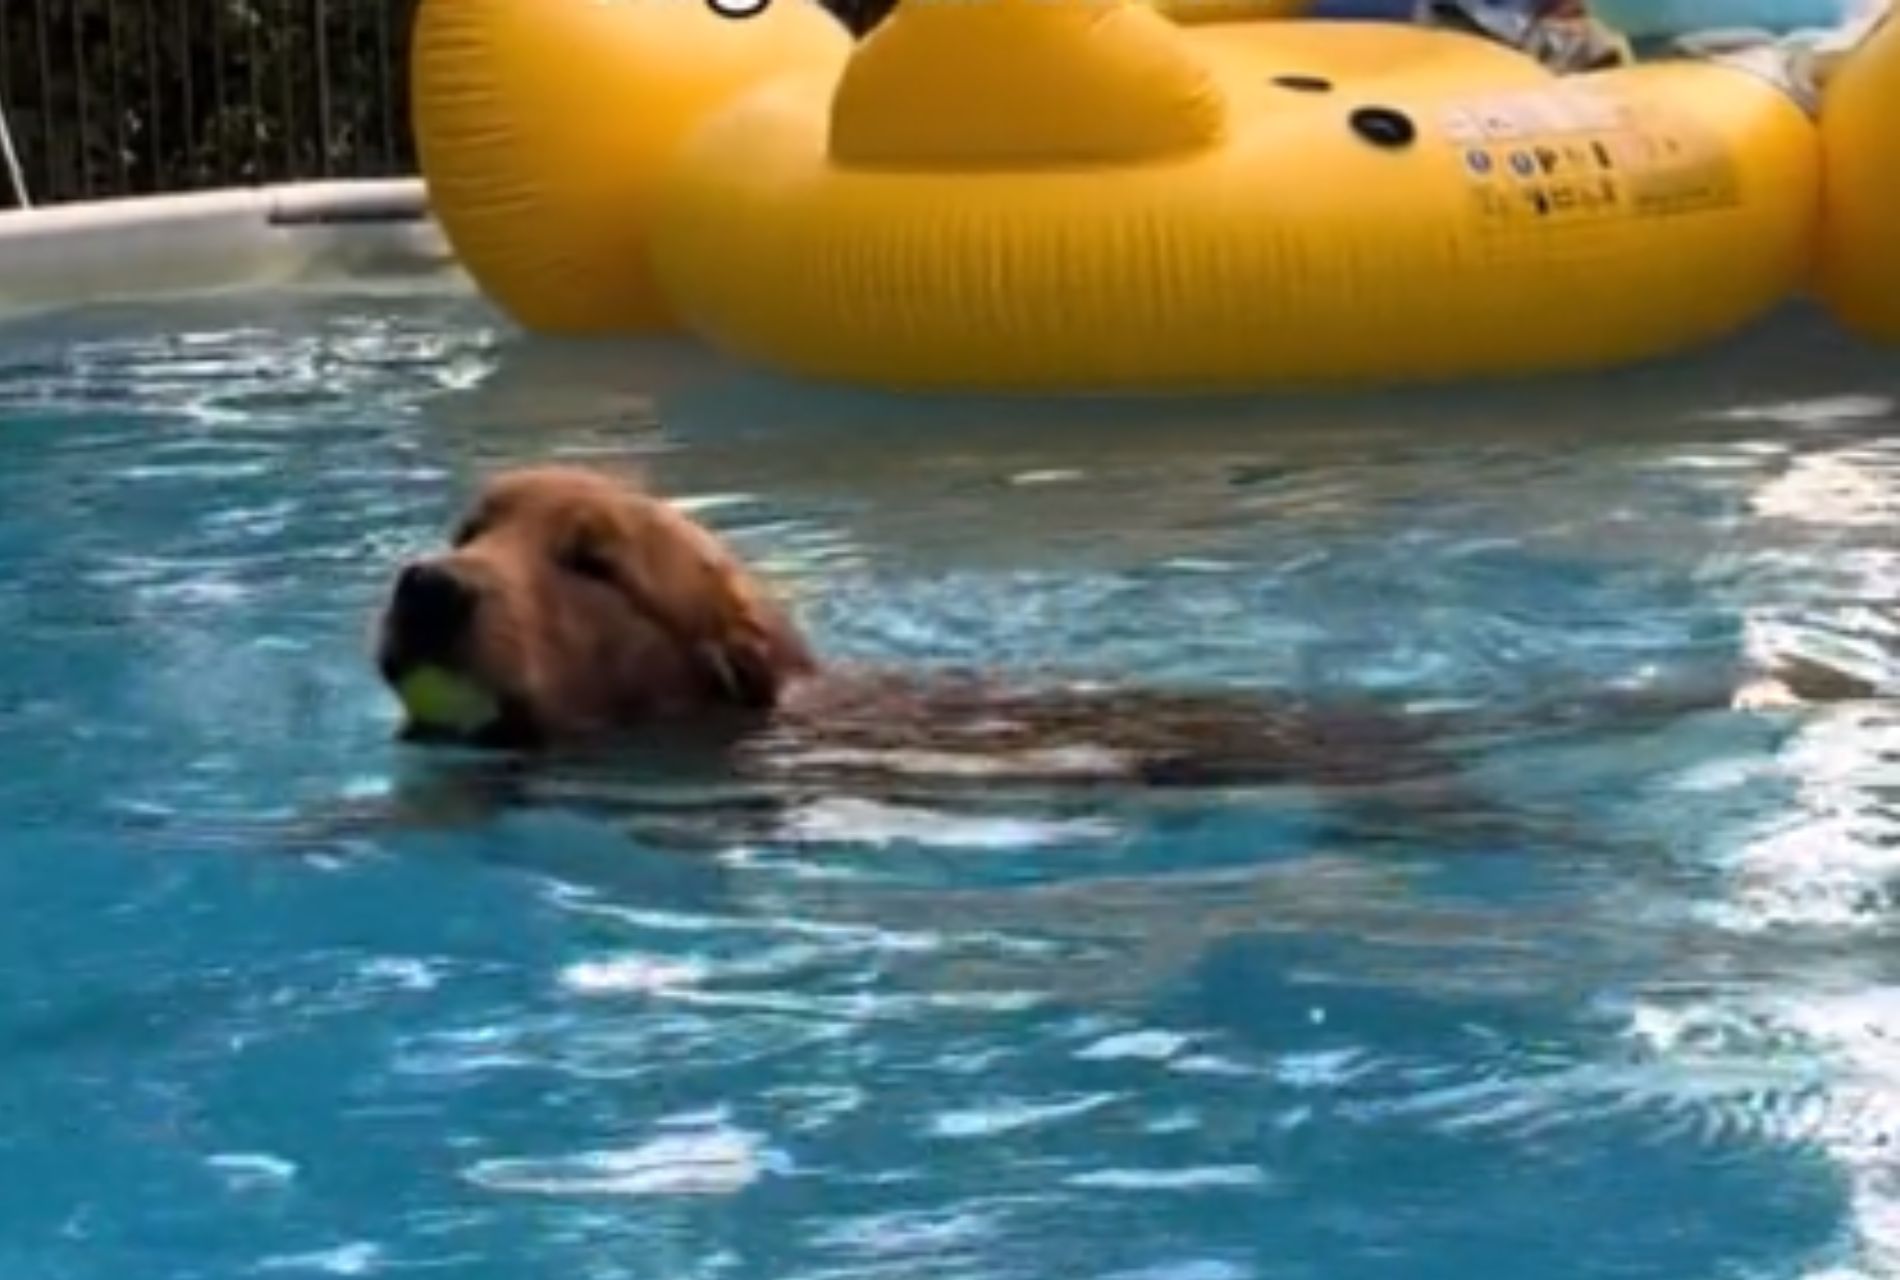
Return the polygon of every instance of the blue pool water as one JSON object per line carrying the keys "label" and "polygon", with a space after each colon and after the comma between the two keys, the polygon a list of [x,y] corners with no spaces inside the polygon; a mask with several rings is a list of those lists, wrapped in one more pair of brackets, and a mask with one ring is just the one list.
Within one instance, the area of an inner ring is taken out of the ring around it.
{"label": "blue pool water", "polygon": [[1724,715],[1492,741],[1458,762],[1487,821],[1370,813],[1341,796],[1289,787],[1200,797],[808,794],[764,826],[615,777],[547,778],[547,804],[457,827],[332,820],[459,766],[391,743],[393,714],[364,659],[368,614],[394,558],[429,543],[473,478],[511,459],[636,458],[781,576],[826,649],[895,662],[1079,668],[1131,681],[1340,688],[1473,703],[1505,717],[1544,690],[1708,669],[1763,647],[1819,655],[1893,687],[1900,648],[1900,368],[1796,317],[1707,360],[1609,378],[1461,393],[1261,403],[916,404],[781,387],[679,352],[525,344],[464,299],[279,299],[94,313],[0,332],[0,1275],[9,1280],[441,1274],[460,1278],[1313,1280],[1638,1277],[1809,1280],[1900,1274],[1899,710],[1875,700],[1779,722]]}

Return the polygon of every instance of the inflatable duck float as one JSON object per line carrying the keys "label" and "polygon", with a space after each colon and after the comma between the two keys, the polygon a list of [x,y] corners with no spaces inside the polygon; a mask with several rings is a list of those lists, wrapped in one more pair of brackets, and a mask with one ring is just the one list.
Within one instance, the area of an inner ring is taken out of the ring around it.
{"label": "inflatable duck float", "polygon": [[785,374],[893,389],[1045,390],[1195,389],[1414,382],[1598,368],[1665,356],[1720,338],[1796,294],[1817,294],[1849,330],[1900,342],[1900,23],[1874,22],[1803,92],[1779,57],[1687,56],[1560,76],[1512,48],[1470,34],[1394,23],[1302,20],[1295,0],[907,0],[857,42],[815,0],[422,0],[413,58],[414,110],[424,176],[445,235],[483,292],[527,330],[559,334],[690,332],[734,355]]}

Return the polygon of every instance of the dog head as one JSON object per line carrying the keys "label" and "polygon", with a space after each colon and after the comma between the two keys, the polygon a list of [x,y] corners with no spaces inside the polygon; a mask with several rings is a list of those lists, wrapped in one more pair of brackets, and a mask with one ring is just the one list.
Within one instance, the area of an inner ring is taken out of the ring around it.
{"label": "dog head", "polygon": [[397,574],[380,617],[377,657],[382,676],[400,694],[424,673],[446,677],[479,697],[487,710],[453,727],[425,721],[410,697],[411,732],[497,745],[544,743],[631,729],[659,720],[711,720],[723,713],[757,715],[771,711],[788,682],[814,669],[813,657],[789,617],[719,538],[680,509],[640,487],[575,467],[539,467],[506,472],[489,481],[463,515],[446,550],[406,563]]}

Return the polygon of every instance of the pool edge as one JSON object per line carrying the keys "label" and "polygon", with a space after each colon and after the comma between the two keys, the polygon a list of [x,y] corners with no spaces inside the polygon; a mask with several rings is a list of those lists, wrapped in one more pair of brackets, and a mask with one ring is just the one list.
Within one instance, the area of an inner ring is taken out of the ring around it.
{"label": "pool edge", "polygon": [[0,212],[0,317],[105,301],[155,300],[170,296],[305,283],[391,285],[410,280],[433,287],[468,284],[430,211],[425,186],[419,178],[292,183],[71,203]]}

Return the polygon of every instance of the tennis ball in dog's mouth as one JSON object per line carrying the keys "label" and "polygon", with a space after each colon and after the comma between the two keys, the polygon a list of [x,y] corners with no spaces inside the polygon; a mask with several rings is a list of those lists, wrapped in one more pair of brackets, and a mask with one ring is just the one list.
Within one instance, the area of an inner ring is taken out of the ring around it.
{"label": "tennis ball in dog's mouth", "polygon": [[416,669],[401,681],[396,692],[408,716],[419,725],[465,733],[477,732],[498,718],[501,709],[495,696],[472,681],[438,667],[429,666]]}

